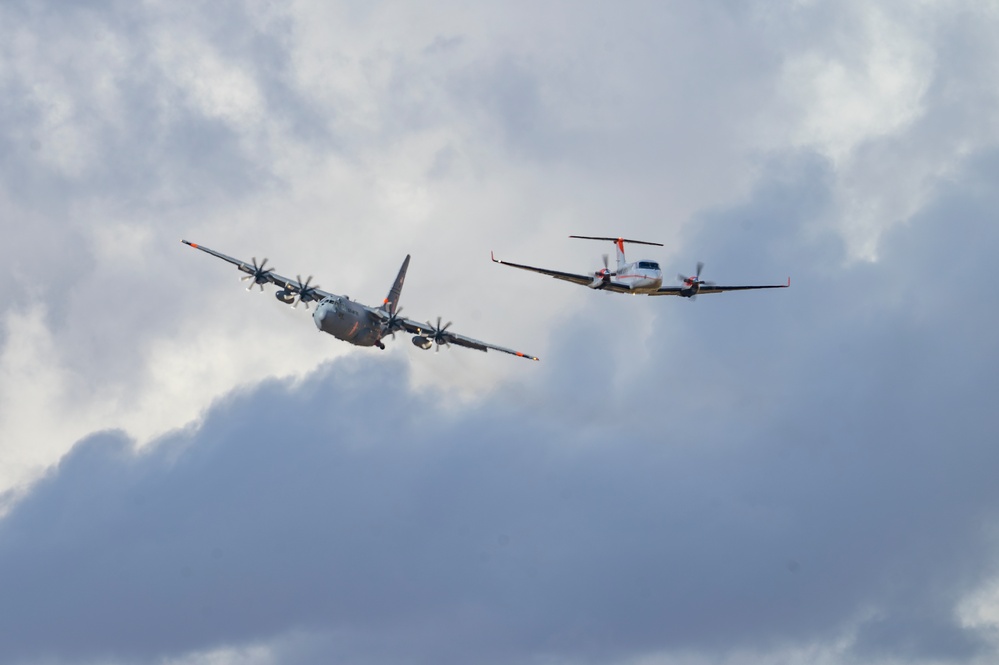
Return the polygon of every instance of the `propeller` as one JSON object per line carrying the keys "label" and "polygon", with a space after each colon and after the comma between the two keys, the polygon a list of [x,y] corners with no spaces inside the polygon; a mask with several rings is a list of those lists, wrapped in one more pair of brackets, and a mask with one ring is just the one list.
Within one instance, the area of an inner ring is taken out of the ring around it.
{"label": "propeller", "polygon": [[258,266],[255,256],[252,259],[253,272],[240,278],[241,281],[253,280],[245,290],[250,291],[257,284],[262,292],[264,289],[263,285],[270,281],[268,276],[273,270],[272,268],[264,269],[268,259],[264,258]]}
{"label": "propeller", "polygon": [[447,329],[453,323],[450,321],[441,326],[442,317],[437,317],[437,324],[435,328],[432,323],[428,321],[427,324],[430,328],[430,333],[427,337],[435,343],[435,352],[439,352],[439,349],[442,344],[450,348],[450,344],[445,333]]}
{"label": "propeller", "polygon": [[394,310],[384,322],[383,327],[384,331],[394,339],[395,337],[395,332],[403,328],[400,315],[403,308],[399,307]]}
{"label": "propeller", "polygon": [[714,282],[699,279],[704,265],[700,260],[696,265],[696,272],[694,277],[688,277],[681,274],[677,275],[678,279],[683,283],[685,288],[690,290],[693,292],[689,298],[694,299],[701,285],[714,286]]}
{"label": "propeller", "polygon": [[604,267],[604,269],[595,272],[595,277],[603,278],[605,281],[609,281],[609,277],[616,276],[617,272],[611,272],[609,268],[609,254],[602,254],[602,260]]}
{"label": "propeller", "polygon": [[297,275],[298,282],[295,288],[296,292],[296,296],[292,306],[295,309],[300,302],[304,304],[307,310],[309,307],[309,302],[316,299],[316,292],[319,285],[310,286],[312,276],[310,275],[303,284],[301,275]]}

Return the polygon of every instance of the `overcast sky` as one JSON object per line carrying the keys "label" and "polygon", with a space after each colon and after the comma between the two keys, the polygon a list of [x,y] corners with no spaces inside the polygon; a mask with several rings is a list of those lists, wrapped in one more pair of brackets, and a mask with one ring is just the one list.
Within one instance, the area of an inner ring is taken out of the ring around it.
{"label": "overcast sky", "polygon": [[[992,286],[999,281],[999,3],[966,1],[600,2],[241,2],[8,0],[0,8],[0,367],[0,662],[16,665],[555,664],[578,665],[993,664],[999,656],[999,317]],[[316,280],[324,289],[379,304],[406,254],[413,256],[401,302],[408,317],[452,319],[458,332],[542,356],[540,364],[458,348],[426,354],[401,336],[384,351],[355,348],[316,331],[308,313],[244,289],[232,267],[180,244],[182,238]],[[705,261],[704,278],[724,284],[793,282],[788,290],[656,299],[600,293],[490,263],[490,249],[500,258],[578,272],[596,269],[609,245],[566,238],[571,233],[642,238],[666,247],[628,247],[629,257],[661,261],[668,280]]]}

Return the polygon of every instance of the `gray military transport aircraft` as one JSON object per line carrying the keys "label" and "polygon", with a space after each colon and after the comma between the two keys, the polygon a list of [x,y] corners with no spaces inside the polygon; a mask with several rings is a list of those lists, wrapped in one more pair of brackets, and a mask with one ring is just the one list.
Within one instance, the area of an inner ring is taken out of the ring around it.
{"label": "gray military transport aircraft", "polygon": [[658,262],[646,260],[631,262],[625,260],[624,243],[658,246],[664,246],[660,243],[607,237],[596,237],[571,235],[570,238],[610,241],[615,244],[617,251],[616,269],[612,272],[608,266],[608,254],[602,255],[604,268],[589,274],[577,274],[541,268],[499,260],[491,255],[493,262],[512,267],[540,273],[562,280],[586,286],[592,289],[637,295],[662,296],[672,295],[695,299],[697,295],[742,290],[785,288],[790,287],[790,277],[786,284],[720,286],[715,283],[699,279],[704,263],[697,263],[695,276],[691,277],[677,274],[682,286],[662,286],[663,275]]}
{"label": "gray military transport aircraft", "polygon": [[396,330],[413,334],[412,342],[424,351],[434,345],[437,352],[441,345],[454,345],[483,351],[494,350],[536,361],[537,357],[463,336],[448,330],[452,322],[441,325],[441,317],[437,317],[437,324],[423,323],[399,316],[401,309],[398,304],[410,259],[407,255],[388,295],[379,307],[366,306],[347,297],[326,292],[311,283],[311,275],[303,282],[300,275],[294,280],[275,274],[272,268],[265,268],[266,258],[258,265],[255,258],[249,263],[239,260],[183,239],[183,243],[229,262],[246,274],[241,280],[250,281],[247,292],[257,284],[262,292],[266,283],[272,283],[280,288],[274,295],[282,302],[296,308],[301,301],[308,310],[310,302],[318,302],[313,318],[318,329],[346,342],[359,346],[375,346],[384,350],[383,339],[387,336],[395,337]]}

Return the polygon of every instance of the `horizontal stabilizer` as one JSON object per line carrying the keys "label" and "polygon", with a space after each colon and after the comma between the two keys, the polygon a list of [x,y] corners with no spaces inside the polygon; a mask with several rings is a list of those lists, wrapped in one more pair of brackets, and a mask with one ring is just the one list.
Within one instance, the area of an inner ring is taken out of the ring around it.
{"label": "horizontal stabilizer", "polygon": [[618,242],[656,246],[665,246],[661,243],[635,240],[615,237],[598,237],[575,235],[570,235],[569,238],[586,239],[608,241],[616,243]]}

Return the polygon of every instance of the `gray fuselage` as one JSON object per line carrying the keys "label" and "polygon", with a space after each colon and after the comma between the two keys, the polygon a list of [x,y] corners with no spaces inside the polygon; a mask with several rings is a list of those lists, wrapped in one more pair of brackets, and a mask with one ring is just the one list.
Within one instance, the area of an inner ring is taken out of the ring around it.
{"label": "gray fuselage", "polygon": [[383,334],[381,323],[370,312],[367,307],[341,296],[331,296],[320,301],[312,317],[318,329],[357,346],[373,346],[379,343]]}

